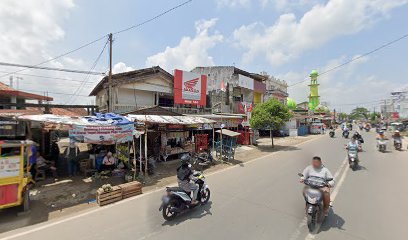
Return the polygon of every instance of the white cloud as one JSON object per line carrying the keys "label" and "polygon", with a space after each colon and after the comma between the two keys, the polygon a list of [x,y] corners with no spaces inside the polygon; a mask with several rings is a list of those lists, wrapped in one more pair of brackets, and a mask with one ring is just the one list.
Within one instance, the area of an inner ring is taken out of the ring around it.
{"label": "white cloud", "polygon": [[370,26],[374,23],[388,16],[388,13],[393,9],[408,3],[408,0],[329,0],[325,5],[319,4],[315,5],[312,9],[307,12],[298,20],[293,13],[282,14],[274,24],[269,27],[261,22],[256,22],[249,25],[245,25],[234,31],[234,38],[238,45],[246,49],[243,58],[244,63],[249,63],[259,56],[263,56],[272,65],[277,66],[286,63],[299,56],[305,51],[318,48],[332,39],[340,36],[354,34]]}
{"label": "white cloud", "polygon": [[119,73],[131,71],[136,70],[132,67],[128,66],[124,63],[123,62],[119,62],[117,63],[113,66],[112,71],[114,74]]}
{"label": "white cloud", "polygon": [[158,65],[169,71],[176,68],[190,70],[197,66],[210,66],[214,65],[213,58],[209,55],[208,50],[212,48],[217,44],[223,41],[224,37],[220,33],[216,32],[210,35],[209,30],[215,26],[217,19],[212,19],[210,20],[200,20],[195,23],[196,33],[195,37],[193,38],[185,36],[180,41],[178,46],[172,47],[168,47],[163,51],[147,58],[146,62],[146,66],[150,67],[151,66]]}
{"label": "white cloud", "polygon": [[249,6],[251,1],[249,0],[216,0],[218,6],[221,7],[232,7],[230,8],[239,7],[244,7]]}
{"label": "white cloud", "polygon": [[[322,75],[318,79],[320,84],[319,93],[322,102],[328,102],[330,107],[330,108],[345,111],[349,111],[356,107],[357,103],[361,103],[360,106],[369,107],[376,103],[366,104],[369,102],[381,99],[388,96],[390,92],[398,86],[398,83],[393,83],[392,79],[381,79],[374,75],[364,75],[358,73],[358,69],[370,59],[366,57],[362,57],[345,67],[339,68]],[[289,88],[289,96],[300,102],[306,101],[309,93],[308,81]],[[289,72],[278,77],[287,81],[289,85],[302,81],[308,76],[309,72],[304,71],[300,72]],[[321,73],[331,69],[332,69],[350,59],[346,56],[342,56],[338,58],[330,60],[323,69],[317,69]],[[359,57],[354,55],[353,59]]]}
{"label": "white cloud", "polygon": [[[73,0],[61,0],[57,1],[53,0],[21,0],[17,1],[13,0],[2,0],[0,3],[0,61],[24,64],[37,64],[53,57],[67,50],[68,49],[56,50],[59,52],[53,52],[49,50],[59,45],[66,35],[62,25],[68,18],[75,5]],[[89,103],[89,98],[77,96],[57,94],[55,93],[63,93],[67,94],[74,93],[79,86],[83,85],[82,90],[76,94],[85,95],[89,94],[90,88],[89,83],[84,84],[77,82],[85,79],[85,75],[72,74],[60,72],[33,70],[26,70],[21,73],[14,74],[14,76],[20,76],[24,79],[19,81],[19,89],[42,95],[47,91],[49,96],[53,97],[55,103],[64,103],[69,100],[76,103]],[[90,67],[90,64],[81,59],[66,56],[43,65],[46,66],[66,68],[85,70]],[[27,74],[70,79],[66,81],[23,75],[21,74]],[[6,74],[3,72],[11,72],[21,70],[18,68],[9,68],[1,67],[1,75]],[[8,83],[9,75],[0,79],[4,83]],[[90,76],[89,82],[95,81],[95,77]]]}

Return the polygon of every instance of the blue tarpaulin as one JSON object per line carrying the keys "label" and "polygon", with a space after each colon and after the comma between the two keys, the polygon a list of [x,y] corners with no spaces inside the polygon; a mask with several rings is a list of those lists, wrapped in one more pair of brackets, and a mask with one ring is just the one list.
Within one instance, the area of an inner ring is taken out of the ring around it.
{"label": "blue tarpaulin", "polygon": [[105,113],[107,114],[99,113],[95,113],[95,116],[89,117],[84,117],[91,123],[104,124],[109,123],[107,124],[118,125],[134,124],[134,123],[129,121],[128,119],[123,116],[113,113]]}

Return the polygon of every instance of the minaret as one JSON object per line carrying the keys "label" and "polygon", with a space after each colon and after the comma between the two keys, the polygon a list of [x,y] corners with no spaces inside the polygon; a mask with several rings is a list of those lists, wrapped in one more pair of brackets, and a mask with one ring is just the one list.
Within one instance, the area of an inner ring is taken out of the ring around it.
{"label": "minaret", "polygon": [[318,72],[315,70],[313,70],[310,75],[311,81],[310,86],[309,84],[310,89],[309,102],[309,110],[314,111],[314,110],[320,103],[320,97],[318,93],[318,89],[319,85],[317,81],[317,77],[319,76]]}

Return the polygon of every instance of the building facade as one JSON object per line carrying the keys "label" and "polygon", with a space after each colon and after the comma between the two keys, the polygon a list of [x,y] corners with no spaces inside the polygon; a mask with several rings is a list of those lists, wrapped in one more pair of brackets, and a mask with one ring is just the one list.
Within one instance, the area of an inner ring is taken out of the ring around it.
{"label": "building facade", "polygon": [[248,116],[242,125],[249,125],[249,121],[252,109],[255,105],[264,101],[264,96],[266,92],[266,86],[265,82],[267,77],[260,74],[252,73],[243,70],[232,66],[216,66],[212,67],[198,67],[190,71],[202,75],[207,75],[207,107],[211,108],[213,113],[238,114],[242,114]]}
{"label": "building facade", "polygon": [[[118,113],[124,113],[134,111],[143,108],[156,106],[169,107],[173,107],[174,103],[173,96],[173,76],[168,72],[157,66],[149,68],[141,69],[112,75],[112,97],[113,101],[112,106],[112,111]],[[108,111],[109,100],[108,93],[108,77],[104,77],[96,86],[89,95],[96,97],[96,103],[99,107],[100,111],[104,112]]]}
{"label": "building facade", "polygon": [[263,75],[267,78],[265,82],[266,86],[266,93],[264,96],[264,101],[266,101],[271,98],[274,98],[278,100],[284,104],[287,105],[288,91],[288,86],[286,82],[286,81],[278,79],[273,76],[271,76],[264,72],[265,73],[260,73]]}

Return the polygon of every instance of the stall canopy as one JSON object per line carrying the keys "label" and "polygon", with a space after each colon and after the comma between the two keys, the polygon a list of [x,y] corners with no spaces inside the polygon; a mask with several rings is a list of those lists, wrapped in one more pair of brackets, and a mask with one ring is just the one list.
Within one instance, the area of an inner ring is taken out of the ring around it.
{"label": "stall canopy", "polygon": [[167,124],[184,125],[205,124],[210,124],[215,122],[215,121],[201,117],[193,116],[169,116],[147,115],[128,115],[127,117],[132,121],[136,122],[140,122],[156,124]]}
{"label": "stall canopy", "polygon": [[[224,129],[222,131],[223,136],[224,135],[226,135],[230,137],[237,137],[241,135],[241,133],[235,132],[230,130]],[[221,133],[221,130],[218,130],[215,132],[220,133]]]}

